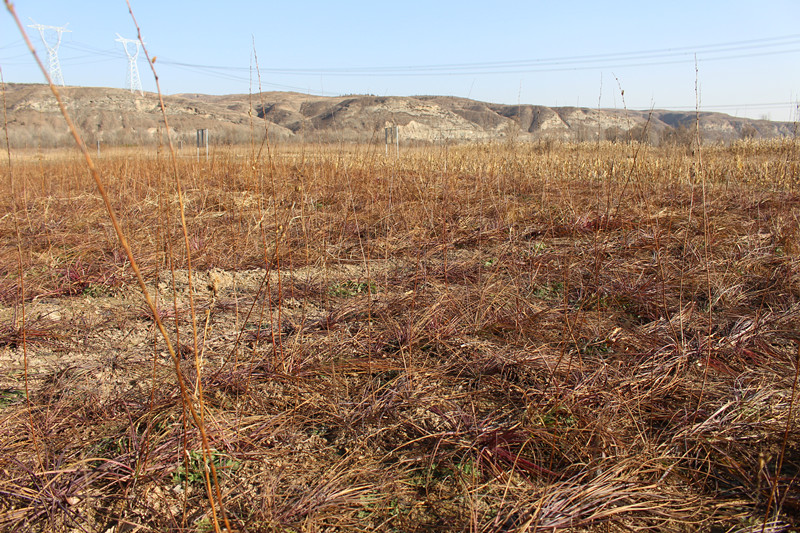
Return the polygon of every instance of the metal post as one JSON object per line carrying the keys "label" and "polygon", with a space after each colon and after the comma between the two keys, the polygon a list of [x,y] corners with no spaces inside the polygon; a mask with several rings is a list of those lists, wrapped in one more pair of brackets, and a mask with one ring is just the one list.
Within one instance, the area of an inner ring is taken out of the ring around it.
{"label": "metal post", "polygon": [[395,125],[391,126],[385,127],[385,155],[388,157],[389,144],[394,144],[396,149],[396,157],[400,158],[399,157],[399,126]]}
{"label": "metal post", "polygon": [[98,139],[96,142],[97,154],[98,159],[100,155],[100,142]]}
{"label": "metal post", "polygon": [[200,150],[204,145],[206,149],[206,160],[208,160],[208,137],[207,139],[208,129],[196,129],[197,145],[197,160],[199,163],[200,157]]}

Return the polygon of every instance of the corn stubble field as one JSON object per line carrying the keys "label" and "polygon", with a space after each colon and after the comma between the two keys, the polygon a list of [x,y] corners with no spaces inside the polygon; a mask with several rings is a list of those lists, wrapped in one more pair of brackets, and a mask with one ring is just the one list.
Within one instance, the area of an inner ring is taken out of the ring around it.
{"label": "corn stubble field", "polygon": [[[796,140],[696,148],[624,144],[497,144],[409,149],[385,158],[382,146],[280,146],[217,150],[208,162],[179,157],[174,167],[165,149],[103,154],[96,162],[176,352],[172,361],[84,164],[74,153],[12,153],[2,186],[0,314],[0,529],[7,531],[393,531],[766,531],[783,531],[800,526],[800,418],[797,413],[800,316],[800,167]],[[182,187],[187,232],[184,239],[175,171]]]}

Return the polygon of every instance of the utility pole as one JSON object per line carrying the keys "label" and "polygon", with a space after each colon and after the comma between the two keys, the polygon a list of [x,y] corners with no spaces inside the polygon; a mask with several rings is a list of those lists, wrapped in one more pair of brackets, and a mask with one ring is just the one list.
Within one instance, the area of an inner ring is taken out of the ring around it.
{"label": "utility pole", "polygon": [[[29,27],[38,30],[45,47],[48,53],[49,71],[50,79],[54,84],[63,86],[65,85],[60,67],[58,56],[58,49],[61,43],[63,33],[72,31],[66,29],[66,24],[61,27],[49,26],[35,23],[31,18],[32,23]],[[52,35],[53,32],[56,36],[55,43],[48,42],[47,36]]]}
{"label": "utility pole", "polygon": [[386,126],[384,130],[385,132],[385,148],[386,156],[388,157],[389,150],[389,146],[394,143],[396,150],[396,157],[399,158],[399,128],[396,124],[392,126]]}
{"label": "utility pole", "polygon": [[209,141],[209,129],[196,129],[197,143],[197,160],[200,161],[200,152],[202,147],[205,146],[206,157],[206,161],[208,161],[209,155],[208,141]]}
{"label": "utility pole", "polygon": [[[122,43],[128,58],[128,67],[126,79],[126,83],[132,93],[138,90],[141,96],[143,93],[142,87],[140,79],[137,62],[141,44],[138,39],[130,39],[124,38],[117,34],[118,39],[114,40]],[[128,44],[135,44],[135,51],[133,51],[129,48]]]}

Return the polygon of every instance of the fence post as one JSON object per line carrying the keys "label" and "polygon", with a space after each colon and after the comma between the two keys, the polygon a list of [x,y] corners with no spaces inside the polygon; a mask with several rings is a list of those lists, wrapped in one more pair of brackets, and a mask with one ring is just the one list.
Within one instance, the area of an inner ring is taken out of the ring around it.
{"label": "fence post", "polygon": [[206,161],[208,161],[209,155],[209,149],[208,145],[209,131],[208,129],[196,129],[197,145],[197,160],[199,163],[200,157],[200,151],[203,146],[205,146],[206,156]]}

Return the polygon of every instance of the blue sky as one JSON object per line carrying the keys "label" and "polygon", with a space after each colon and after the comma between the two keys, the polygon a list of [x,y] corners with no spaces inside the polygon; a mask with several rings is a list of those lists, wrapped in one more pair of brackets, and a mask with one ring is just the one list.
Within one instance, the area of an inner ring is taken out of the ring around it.
{"label": "blue sky", "polygon": [[[695,53],[698,65],[701,109],[785,121],[796,119],[800,84],[800,1],[686,1],[658,2],[617,0],[613,2],[543,1],[345,1],[260,2],[244,0],[218,2],[130,0],[150,54],[157,57],[156,66],[164,93],[196,92],[214,94],[241,93],[259,90],[252,51],[257,53],[262,88],[332,95],[355,93],[385,95],[442,94],[508,104],[520,103],[567,106],[695,109]],[[24,24],[68,25],[58,54],[64,79],[68,85],[125,87],[127,60],[115,34],[135,39],[136,33],[124,0],[96,2],[18,1],[14,5]],[[6,82],[42,82],[44,77],[36,70],[9,13],[0,13],[0,67]],[[144,90],[155,90],[152,74],[143,59],[138,62]],[[26,27],[46,63],[47,55],[36,31]]]}

